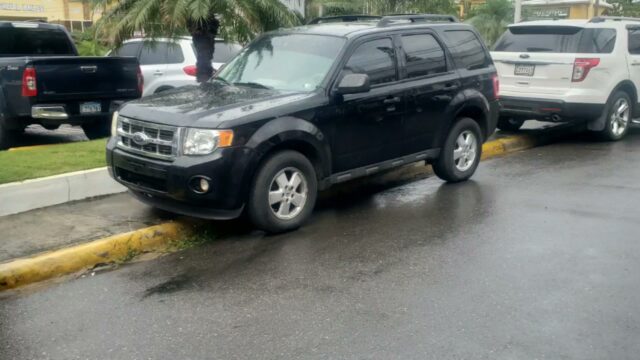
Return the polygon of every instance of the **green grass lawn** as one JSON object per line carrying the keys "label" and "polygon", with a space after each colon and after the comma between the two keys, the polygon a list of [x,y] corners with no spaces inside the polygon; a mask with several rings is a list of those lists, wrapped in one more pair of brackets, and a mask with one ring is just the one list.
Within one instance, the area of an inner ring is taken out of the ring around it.
{"label": "green grass lawn", "polygon": [[106,138],[101,140],[87,141],[30,148],[18,149],[11,151],[0,151],[0,184],[60,174],[70,172],[102,167],[106,166],[105,155]]}

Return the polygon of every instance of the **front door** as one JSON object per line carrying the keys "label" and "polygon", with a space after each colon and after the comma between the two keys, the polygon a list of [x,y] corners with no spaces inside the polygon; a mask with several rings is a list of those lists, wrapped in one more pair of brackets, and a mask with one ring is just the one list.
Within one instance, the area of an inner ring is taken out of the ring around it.
{"label": "front door", "polygon": [[336,110],[338,115],[334,122],[333,157],[334,173],[337,173],[396,158],[404,155],[403,136],[403,115],[405,108],[405,99],[398,83],[398,69],[395,49],[391,36],[381,38],[369,39],[356,45],[355,49],[343,68],[338,81],[346,74],[351,73],[368,74],[371,80],[372,90],[368,93],[344,95],[342,101],[338,103]]}
{"label": "front door", "polygon": [[[640,88],[640,26],[628,26],[628,52],[627,59],[628,69],[630,76],[631,81],[633,82],[636,88]],[[637,116],[639,112],[640,108],[639,106],[635,106],[635,116]]]}
{"label": "front door", "polygon": [[405,79],[407,105],[405,119],[405,144],[407,153],[412,154],[436,147],[436,134],[440,134],[445,120],[446,111],[460,87],[459,75],[454,71],[448,71],[444,50],[433,34],[430,33],[403,35],[401,39],[402,49],[401,53]]}

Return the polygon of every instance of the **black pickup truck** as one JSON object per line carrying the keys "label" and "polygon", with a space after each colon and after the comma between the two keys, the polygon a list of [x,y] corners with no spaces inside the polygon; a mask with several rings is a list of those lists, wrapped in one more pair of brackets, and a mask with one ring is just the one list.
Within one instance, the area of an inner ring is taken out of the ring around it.
{"label": "black pickup truck", "polygon": [[32,22],[0,22],[0,149],[8,148],[14,137],[31,124],[40,124],[48,129],[55,129],[62,124],[81,125],[86,135],[91,139],[109,136],[111,115],[122,102],[141,97],[143,81],[138,62],[135,58],[101,57],[80,57],[69,33],[60,25]]}

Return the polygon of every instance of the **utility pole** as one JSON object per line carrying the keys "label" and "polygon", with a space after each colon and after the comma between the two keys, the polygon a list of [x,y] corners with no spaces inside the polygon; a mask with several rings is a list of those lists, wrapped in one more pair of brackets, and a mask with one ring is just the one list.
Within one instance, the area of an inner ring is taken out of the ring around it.
{"label": "utility pole", "polygon": [[514,23],[517,23],[521,21],[522,5],[522,0],[514,0]]}

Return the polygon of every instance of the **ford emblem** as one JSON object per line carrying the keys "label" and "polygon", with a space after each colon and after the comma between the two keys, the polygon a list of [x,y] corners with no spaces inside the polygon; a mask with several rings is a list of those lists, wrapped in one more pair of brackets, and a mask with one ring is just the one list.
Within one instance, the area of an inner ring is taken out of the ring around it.
{"label": "ford emblem", "polygon": [[142,132],[137,132],[133,134],[133,140],[137,145],[142,146],[149,144],[150,140],[150,137],[144,133]]}

